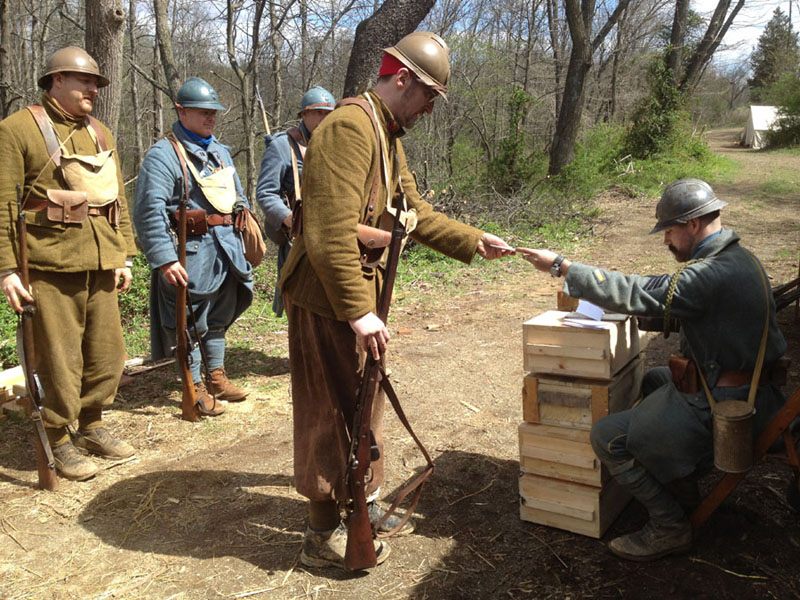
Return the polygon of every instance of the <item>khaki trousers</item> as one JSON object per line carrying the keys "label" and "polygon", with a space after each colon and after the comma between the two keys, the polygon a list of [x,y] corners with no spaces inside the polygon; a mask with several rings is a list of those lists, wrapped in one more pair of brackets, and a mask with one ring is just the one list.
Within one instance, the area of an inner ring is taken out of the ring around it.
{"label": "khaki trousers", "polygon": [[49,428],[62,427],[77,420],[82,410],[99,416],[103,407],[112,404],[124,365],[126,355],[119,313],[115,278],[113,270],[66,273],[30,270],[30,279],[36,306],[33,324],[37,369],[44,394],[44,421]]}
{"label": "khaki trousers", "polygon": [[[361,378],[360,368],[362,361],[357,350],[355,334],[348,323],[325,318],[292,304],[288,295],[283,296],[289,327],[289,347],[292,390],[294,441],[294,465],[295,487],[299,493],[313,501],[344,501],[346,497],[345,484],[346,466],[350,445],[349,429],[351,425]],[[372,479],[366,489],[368,496],[380,487],[384,477],[383,417],[385,404],[385,394],[380,389],[375,398],[371,423],[373,433],[380,452],[379,460],[371,463]]]}

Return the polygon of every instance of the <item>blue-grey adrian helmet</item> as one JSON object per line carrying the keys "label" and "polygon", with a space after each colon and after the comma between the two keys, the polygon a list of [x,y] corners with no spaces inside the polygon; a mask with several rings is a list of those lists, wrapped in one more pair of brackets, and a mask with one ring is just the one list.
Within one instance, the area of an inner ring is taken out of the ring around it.
{"label": "blue-grey adrian helmet", "polygon": [[686,223],[692,219],[720,210],[729,204],[717,198],[713,190],[709,184],[699,179],[681,179],[670,184],[664,191],[656,208],[657,223],[649,233],[655,233],[677,224]]}
{"label": "blue-grey adrian helmet", "polygon": [[176,101],[177,104],[185,108],[195,108],[215,110],[226,110],[226,108],[220,104],[217,93],[213,87],[204,80],[198,77],[192,77],[185,82],[178,91]]}
{"label": "blue-grey adrian helmet", "polygon": [[332,94],[323,87],[317,86],[307,91],[302,97],[300,110],[298,115],[306,110],[321,110],[332,111],[335,107],[336,103]]}

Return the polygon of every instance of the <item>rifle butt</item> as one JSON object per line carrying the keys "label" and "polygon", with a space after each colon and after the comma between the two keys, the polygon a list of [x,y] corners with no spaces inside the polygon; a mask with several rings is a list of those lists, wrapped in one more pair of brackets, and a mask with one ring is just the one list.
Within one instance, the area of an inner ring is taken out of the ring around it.
{"label": "rifle butt", "polygon": [[53,491],[58,488],[58,478],[54,468],[50,468],[45,451],[38,439],[35,444],[38,478],[38,487],[43,490],[49,491]]}
{"label": "rifle butt", "polygon": [[373,567],[377,564],[377,556],[375,550],[372,531],[365,503],[362,510],[356,510],[348,516],[347,529],[348,533],[345,556],[345,568],[352,571],[361,570]]}
{"label": "rifle butt", "polygon": [[200,414],[197,406],[197,402],[193,384],[191,382],[191,376],[189,376],[189,384],[183,386],[181,410],[182,410],[181,419],[191,422],[196,422],[200,420]]}

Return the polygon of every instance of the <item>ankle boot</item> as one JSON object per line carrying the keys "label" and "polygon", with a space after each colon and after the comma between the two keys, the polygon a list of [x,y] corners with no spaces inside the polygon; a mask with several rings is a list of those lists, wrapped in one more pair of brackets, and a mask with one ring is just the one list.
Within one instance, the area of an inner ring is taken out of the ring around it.
{"label": "ankle boot", "polygon": [[220,367],[211,371],[210,378],[206,382],[209,391],[213,392],[218,400],[224,400],[230,402],[239,402],[247,399],[247,392],[236,386],[227,378],[224,368]]}
{"label": "ankle boot", "polygon": [[218,416],[224,413],[226,409],[226,407],[217,394],[215,404],[215,400],[208,392],[205,385],[201,382],[195,384],[195,393],[197,401],[203,406],[204,410],[201,414],[201,416]]}

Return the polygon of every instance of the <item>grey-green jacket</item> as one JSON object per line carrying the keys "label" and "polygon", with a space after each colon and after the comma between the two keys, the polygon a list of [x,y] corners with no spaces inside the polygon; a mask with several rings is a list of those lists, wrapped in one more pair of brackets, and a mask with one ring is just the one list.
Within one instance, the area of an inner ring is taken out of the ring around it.
{"label": "grey-green jacket", "polygon": [[[721,371],[752,371],[755,365],[768,308],[770,313],[764,368],[769,369],[786,351],[786,343],[777,325],[774,301],[764,268],[751,253],[740,246],[739,236],[731,230],[724,230],[701,247],[696,257],[702,260],[687,266],[679,276],[669,313],[681,321],[681,350],[686,357],[693,356],[703,372],[715,399],[747,399],[749,385],[733,388],[714,388]],[[697,394],[681,394],[669,383],[648,396],[637,411],[628,435],[628,446],[654,475],[664,482],[687,475],[709,457],[711,451],[710,418],[708,403],[702,391]],[[571,296],[586,299],[608,310],[633,315],[664,316],[671,275],[646,276],[628,275],[572,262],[565,280],[564,291]],[[786,400],[777,387],[768,383],[759,387],[756,402],[755,431],[759,433]]]}

